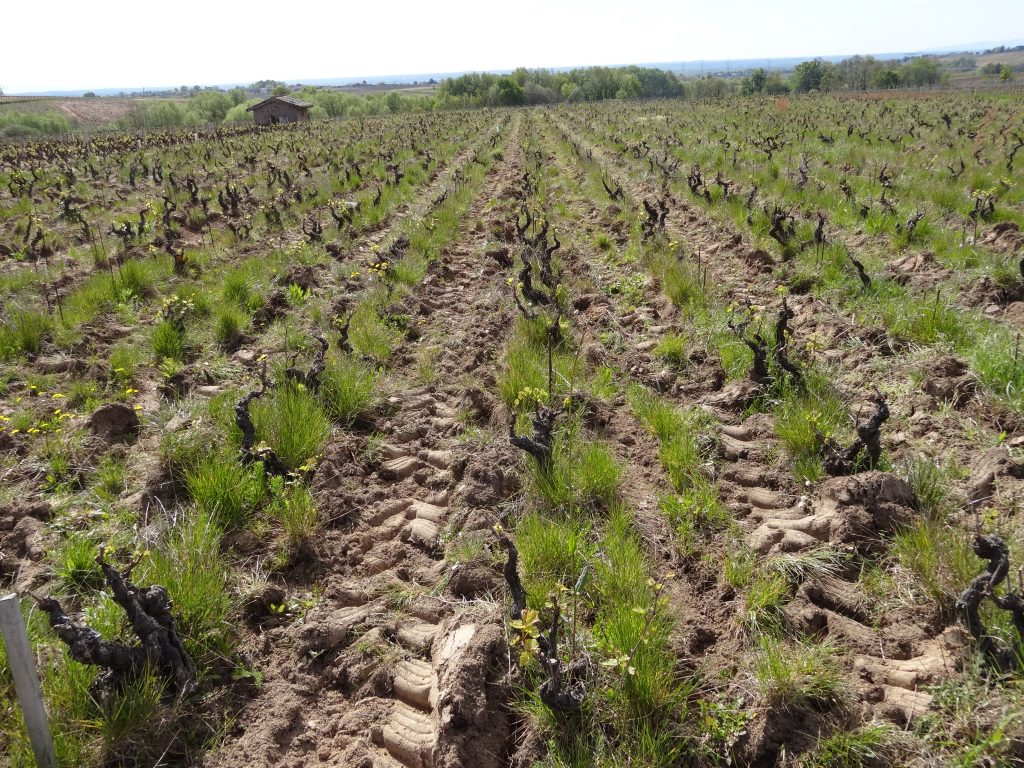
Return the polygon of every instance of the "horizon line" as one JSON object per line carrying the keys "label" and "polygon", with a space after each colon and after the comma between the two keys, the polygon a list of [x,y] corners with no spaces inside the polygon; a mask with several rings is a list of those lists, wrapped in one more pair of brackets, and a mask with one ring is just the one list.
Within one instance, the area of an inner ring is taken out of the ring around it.
{"label": "horizon line", "polygon": [[[753,62],[790,61],[807,61],[817,59],[847,59],[856,56],[887,57],[891,58],[980,53],[978,49],[983,46],[987,49],[1003,46],[1012,47],[1024,45],[1024,37],[1005,41],[990,41],[913,51],[892,51],[873,53],[860,53],[749,57],[745,58],[710,58],[652,62],[637,62],[606,64],[582,64],[508,68],[502,67],[456,70],[440,72],[396,73],[381,75],[345,75],[289,79],[296,85],[338,84],[343,85],[374,81],[378,84],[411,84],[397,81],[388,82],[387,78],[419,78],[448,79],[466,74],[507,74],[521,68],[529,70],[567,71],[596,67],[621,68],[633,66],[666,69],[667,65],[737,64]],[[179,90],[181,85],[169,85],[68,87],[5,93],[4,96],[36,96],[67,95],[97,91],[134,93],[149,91]],[[239,81],[198,84],[202,89],[243,87],[259,80],[254,80],[247,84]],[[277,80],[288,85],[290,80]]]}

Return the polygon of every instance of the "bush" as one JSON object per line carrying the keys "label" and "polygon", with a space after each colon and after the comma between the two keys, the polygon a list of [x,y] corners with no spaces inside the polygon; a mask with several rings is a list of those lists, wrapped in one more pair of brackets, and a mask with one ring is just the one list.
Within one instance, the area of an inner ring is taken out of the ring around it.
{"label": "bush", "polygon": [[147,101],[138,103],[132,111],[115,121],[115,125],[119,129],[129,131],[133,130],[148,129],[174,128],[197,124],[203,122],[199,113],[191,110],[177,101]]}
{"label": "bush", "polygon": [[30,113],[15,111],[2,111],[0,115],[0,136],[7,138],[18,138],[61,134],[69,132],[72,127],[71,123],[61,115],[54,113]]}
{"label": "bush", "polygon": [[193,96],[189,105],[189,111],[196,115],[200,122],[211,123],[219,123],[223,121],[230,110],[234,107],[231,97],[226,93],[219,91],[205,91]]}
{"label": "bush", "polygon": [[251,99],[231,107],[226,113],[222,122],[229,124],[238,124],[249,123],[253,121],[252,117],[247,111],[248,107],[259,102],[261,99]]}

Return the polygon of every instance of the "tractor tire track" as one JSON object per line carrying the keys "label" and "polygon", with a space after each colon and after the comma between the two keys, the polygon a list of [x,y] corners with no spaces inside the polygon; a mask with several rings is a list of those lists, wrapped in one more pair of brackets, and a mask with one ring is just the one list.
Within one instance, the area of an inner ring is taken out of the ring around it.
{"label": "tractor tire track", "polygon": [[[326,531],[320,554],[329,569],[321,604],[307,613],[300,624],[267,633],[264,689],[250,707],[251,718],[245,732],[232,738],[208,761],[208,765],[239,766],[252,764],[433,767],[462,765],[503,766],[509,726],[497,660],[504,641],[500,606],[490,601],[450,599],[445,593],[452,571],[443,558],[444,540],[472,512],[465,500],[467,452],[458,439],[464,428],[458,417],[465,393],[456,376],[488,376],[488,357],[468,357],[465,352],[484,341],[498,342],[509,325],[501,313],[474,313],[502,284],[498,270],[480,262],[485,233],[470,227],[430,268],[420,290],[416,315],[425,320],[422,337],[447,338],[436,364],[452,378],[421,386],[399,383],[391,396],[380,460],[374,473],[360,478],[349,529]],[[464,221],[473,223],[516,173],[521,157],[509,148],[507,158],[492,165]],[[354,471],[344,436],[324,460],[318,484],[327,496],[343,494]],[[507,145],[511,148],[521,127],[516,119]]]}

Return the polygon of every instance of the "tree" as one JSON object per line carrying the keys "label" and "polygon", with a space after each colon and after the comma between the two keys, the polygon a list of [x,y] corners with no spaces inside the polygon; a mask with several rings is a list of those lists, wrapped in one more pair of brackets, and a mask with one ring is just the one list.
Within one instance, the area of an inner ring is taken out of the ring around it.
{"label": "tree", "polygon": [[766,95],[777,96],[790,93],[790,86],[782,78],[778,72],[771,72],[765,85],[764,92]]}
{"label": "tree", "polygon": [[913,86],[921,86],[938,84],[940,77],[939,64],[932,58],[923,56],[911,59],[902,69],[901,78],[907,84]]}
{"label": "tree", "polygon": [[829,62],[823,62],[822,77],[818,90],[825,92],[841,90],[844,86],[844,80],[842,71],[836,65]]}
{"label": "tree", "polygon": [[763,93],[767,84],[768,78],[768,72],[763,68],[758,68],[752,71],[750,75],[741,81],[741,95],[750,95]]}
{"label": "tree", "polygon": [[800,63],[795,68],[792,76],[793,90],[798,93],[803,93],[820,90],[825,76],[825,62],[820,58]]}
{"label": "tree", "polygon": [[643,88],[639,78],[631,74],[624,77],[616,93],[616,99],[635,99],[640,98],[643,94]]}
{"label": "tree", "polygon": [[861,56],[857,55],[844,60],[837,65],[848,88],[854,90],[866,90],[869,86],[873,74],[879,67],[878,63],[872,56]]}
{"label": "tree", "polygon": [[396,91],[389,91],[384,98],[384,102],[390,113],[397,113],[402,111],[403,101],[401,94]]}
{"label": "tree", "polygon": [[733,84],[723,78],[707,75],[694,81],[693,86],[693,95],[697,98],[716,98],[721,97],[733,92]]}
{"label": "tree", "polygon": [[558,101],[558,94],[552,90],[532,81],[528,81],[524,87],[524,94],[526,103],[531,104],[535,104],[554,103]]}
{"label": "tree", "polygon": [[288,95],[289,89],[285,85],[281,84],[276,86],[272,89],[271,94],[278,97]]}
{"label": "tree", "polygon": [[900,84],[900,76],[894,69],[878,69],[872,75],[870,81],[871,87],[879,89],[892,89],[897,88]]}
{"label": "tree", "polygon": [[524,104],[525,96],[524,89],[511,77],[501,77],[497,84],[497,103],[502,106],[512,106]]}
{"label": "tree", "polygon": [[228,112],[234,105],[231,98],[225,93],[218,91],[207,91],[195,95],[192,100],[192,108],[199,118],[200,123],[219,123],[223,121]]}
{"label": "tree", "polygon": [[97,98],[97,94],[94,92],[90,91],[83,94],[83,98]]}

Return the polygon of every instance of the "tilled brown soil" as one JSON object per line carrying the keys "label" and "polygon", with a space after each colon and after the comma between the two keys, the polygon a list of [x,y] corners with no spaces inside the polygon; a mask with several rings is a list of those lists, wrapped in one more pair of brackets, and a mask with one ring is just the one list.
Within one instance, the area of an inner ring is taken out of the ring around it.
{"label": "tilled brown soil", "polygon": [[238,719],[243,725],[206,761],[206,765],[489,766],[505,765],[511,726],[508,712],[502,612],[493,590],[498,585],[494,572],[452,569],[441,556],[443,538],[458,528],[464,537],[489,528],[496,520],[491,505],[514,489],[514,479],[482,460],[481,447],[461,438],[466,425],[459,412],[466,406],[489,409],[467,381],[494,379],[492,351],[509,327],[510,318],[494,297],[503,284],[496,266],[480,259],[486,233],[473,225],[491,200],[514,179],[522,160],[513,137],[506,159],[493,165],[467,216],[464,234],[429,271],[414,302],[421,347],[429,341],[437,342],[436,382],[419,386],[409,383],[417,342],[400,347],[386,421],[378,426],[384,437],[377,459],[364,467],[353,461],[350,437],[328,448],[314,489],[345,526],[325,532],[314,554],[324,572],[322,600],[299,624],[270,630],[254,640],[253,662],[267,671],[260,693]]}
{"label": "tilled brown soil", "polygon": [[[514,676],[506,642],[505,585],[489,549],[492,529],[518,501],[522,458],[506,440],[508,418],[495,395],[502,347],[517,315],[501,262],[511,252],[524,168],[523,137],[529,133],[553,173],[584,187],[589,169],[555,138],[563,131],[624,189],[628,199],[616,207],[561,186],[555,196],[566,210],[551,215],[565,245],[560,252],[574,333],[586,366],[609,365],[625,384],[641,383],[682,409],[701,409],[711,421],[708,467],[718,496],[738,525],[743,542],[760,560],[828,551],[884,560],[892,533],[918,518],[914,492],[895,472],[871,471],[804,484],[795,481],[769,413],[746,414],[758,387],[748,379],[728,381],[720,362],[703,349],[689,348],[685,371],[671,370],[653,352],[661,338],[688,332],[687,317],[662,294],[656,280],[645,280],[635,307],[602,290],[620,277],[590,245],[606,232],[621,246],[628,240],[617,214],[660,192],[659,184],[555,118],[528,119],[520,112],[507,124],[502,157],[493,164],[463,221],[459,237],[434,261],[414,295],[402,301],[413,329],[392,357],[385,402],[371,421],[334,437],[316,471],[313,490],[328,528],[250,611],[243,656],[261,682],[224,741],[201,760],[206,766],[527,766],[545,750],[515,708]],[[851,703],[838,712],[794,709],[759,698],[750,670],[756,650],[742,625],[743,599],[719,571],[730,541],[710,539],[699,554],[683,550],[658,501],[671,488],[654,440],[621,397],[593,404],[592,426],[623,466],[622,496],[633,511],[653,576],[666,586],[679,676],[696,674],[742,696],[750,717],[734,756],[744,765],[775,766],[815,745],[823,729],[884,721],[909,730],[933,704],[927,688],[954,675],[968,658],[970,645],[955,616],[926,601],[903,600],[881,607],[865,592],[856,566],[800,574],[783,617],[793,634],[834,645]],[[934,350],[906,356],[881,329],[863,329],[825,300],[788,295],[793,337],[819,339],[820,355],[856,415],[865,410],[872,381],[885,388],[893,415],[883,435],[883,449],[894,462],[911,455],[968,457],[969,472],[957,489],[969,505],[1017,504],[1024,474],[1005,448],[1022,444],[1017,424],[981,396],[962,362]],[[780,308],[780,285],[768,257],[685,201],[670,196],[665,235],[701,254],[715,301],[746,305],[769,314]],[[442,183],[436,175],[425,192],[359,239],[355,250],[362,257],[391,241],[391,221],[425,216]],[[4,538],[27,563],[40,557],[34,549],[46,512],[25,511]],[[265,608],[315,588],[315,607],[291,622],[270,617]],[[459,545],[483,554],[468,559],[444,558]],[[451,161],[461,167],[476,150],[470,146]],[[312,274],[320,289],[331,291],[330,278]],[[923,385],[912,385],[916,365],[924,368]],[[973,522],[964,514],[954,522],[967,531]]]}
{"label": "tilled brown soil", "polygon": [[[679,378],[649,353],[661,336],[685,331],[684,319],[648,283],[643,306],[620,318],[616,328],[626,340],[619,364],[681,406],[704,408],[719,424],[716,488],[732,515],[740,521],[749,546],[761,556],[800,554],[824,547],[884,557],[888,535],[916,519],[915,497],[907,483],[891,474],[877,471],[825,480],[809,488],[797,483],[783,464],[770,413],[742,417],[754,391],[749,381],[728,382],[714,361],[691,353],[690,370]],[[796,633],[835,643],[858,708],[848,714],[850,726],[882,718],[904,728],[928,712],[932,697],[925,689],[951,677],[969,657],[970,640],[953,615],[941,614],[935,605],[903,605],[878,614],[858,585],[859,571],[848,567],[832,575],[806,577],[785,610],[786,624]],[[857,326],[826,303],[809,296],[791,296],[793,336],[824,336],[827,361],[838,369],[839,381],[857,408],[867,392],[867,371],[885,372],[878,384],[886,387],[896,426],[887,430],[882,444],[895,458],[918,451],[939,457],[944,449],[973,455],[972,470],[961,491],[971,500],[1015,499],[1020,495],[1019,469],[1003,447],[982,452],[964,433],[964,419],[986,431],[993,444],[1006,423],[974,391],[959,365],[933,365],[920,392],[898,386],[916,364],[893,354],[884,337]],[[739,234],[722,229],[686,201],[671,197],[666,236],[700,252],[719,300],[773,310],[779,305],[777,282],[749,259],[754,251]],[[712,669],[732,669],[745,654],[735,621],[740,608],[732,589],[703,563],[677,563],[683,576],[670,583],[688,610],[681,618],[682,647],[695,651],[693,662]],[[815,713],[798,714],[760,706],[746,736],[741,756],[751,765],[774,765],[782,753],[812,746],[823,723]],[[585,149],[633,201],[659,196],[657,180],[633,181],[627,160],[613,156],[560,122],[555,129]],[[586,199],[574,201],[581,216],[597,229],[613,233],[615,208]],[[591,281],[597,284],[615,277],[590,261]],[[567,153],[565,170],[580,180],[583,174],[577,159]],[[655,456],[655,448],[643,447],[639,455]],[[942,401],[953,401],[955,409],[941,408]]]}

